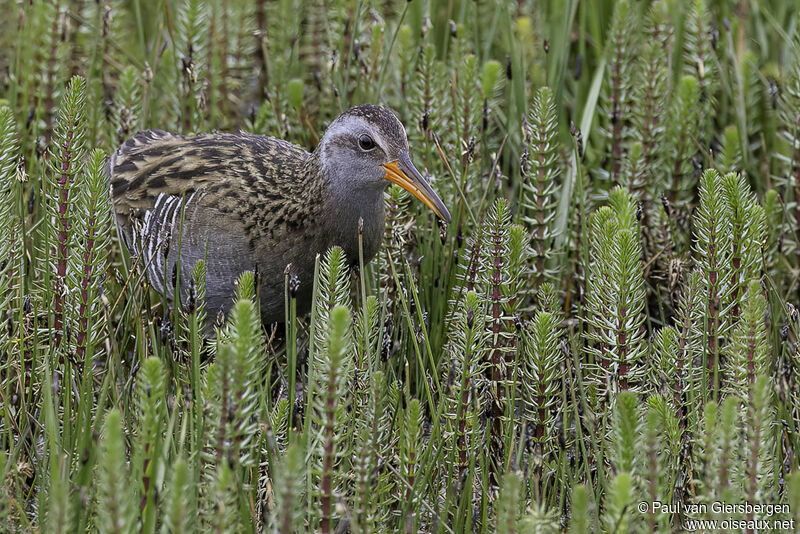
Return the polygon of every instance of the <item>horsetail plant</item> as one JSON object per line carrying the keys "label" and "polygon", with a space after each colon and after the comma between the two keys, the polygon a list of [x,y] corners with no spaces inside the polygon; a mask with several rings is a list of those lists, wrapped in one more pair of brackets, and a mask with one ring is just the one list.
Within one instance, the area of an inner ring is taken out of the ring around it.
{"label": "horsetail plant", "polygon": [[352,342],[350,328],[350,313],[348,308],[337,303],[330,312],[327,321],[327,339],[323,350],[314,351],[314,384],[309,405],[312,412],[311,419],[315,422],[309,445],[315,465],[311,472],[315,496],[319,503],[319,509],[317,519],[320,531],[324,533],[334,532],[334,514],[339,492],[344,481],[339,466],[343,452],[344,435],[347,431],[343,423],[348,399],[348,388],[352,378]]}
{"label": "horsetail plant", "polygon": [[634,468],[637,444],[641,423],[638,412],[636,395],[632,392],[621,392],[617,397],[617,401],[614,408],[612,427],[613,431],[612,444],[612,460],[618,473],[619,472],[634,473]]}
{"label": "horsetail plant", "polygon": [[486,329],[485,316],[482,312],[483,300],[473,291],[469,291],[458,305],[458,311],[454,319],[457,326],[451,330],[449,352],[451,360],[448,370],[448,378],[442,382],[449,384],[450,392],[446,398],[447,406],[443,413],[447,423],[446,435],[448,439],[447,452],[450,468],[447,476],[453,489],[462,488],[462,509],[470,509],[473,484],[470,467],[470,459],[476,455],[484,441],[477,430],[478,420],[483,410],[479,393],[486,381],[484,374],[488,363],[485,358],[488,333]]}
{"label": "horsetail plant", "polygon": [[206,310],[206,262],[201,260],[194,265],[190,278],[187,282],[185,290],[185,306],[181,310],[181,330],[180,339],[182,347],[188,347],[190,352],[190,360],[195,377],[192,386],[195,394],[200,395],[198,378],[201,356],[206,351],[201,339],[207,317]]}
{"label": "horsetail plant", "polygon": [[499,94],[503,85],[502,70],[502,66],[497,60],[488,60],[483,66],[481,73],[480,85],[483,98],[482,123],[482,130],[485,136],[491,127],[490,118],[493,109],[499,102]]}
{"label": "horsetail plant", "polygon": [[706,498],[709,502],[718,499],[742,499],[741,486],[734,482],[740,480],[743,472],[742,468],[743,460],[738,440],[741,429],[741,424],[739,420],[741,397],[729,396],[719,406],[717,414],[718,420],[711,436],[710,446],[701,451],[703,455],[708,457],[703,461],[709,470],[708,475],[711,481],[708,488],[702,488],[709,493]]}
{"label": "horsetail plant", "polygon": [[[407,24],[402,24],[397,31],[397,47],[400,63],[398,67],[399,89],[400,94],[404,99],[409,98],[411,77],[415,67],[418,53],[416,38],[412,34],[411,27]],[[402,118],[403,123],[412,122],[412,118],[405,114]]]}
{"label": "horsetail plant", "polygon": [[131,464],[132,476],[136,481],[139,498],[138,512],[141,518],[141,528],[145,531],[154,531],[158,504],[157,499],[160,492],[159,479],[162,471],[164,432],[167,410],[165,394],[164,370],[162,362],[156,358],[149,358],[143,362],[136,388],[137,392],[137,412],[141,421],[134,440],[134,460]]}
{"label": "horsetail plant", "polygon": [[793,511],[790,516],[796,521],[800,518],[798,512],[795,510],[798,510],[797,506],[800,505],[800,480],[794,473],[788,477],[786,482],[787,492],[787,501],[790,507]]}
{"label": "horsetail plant", "polygon": [[324,353],[329,336],[329,324],[331,311],[338,305],[350,307],[350,295],[349,272],[344,251],[339,247],[332,247],[323,257],[320,263],[318,287],[315,306],[316,314],[314,326],[315,339],[313,340],[312,353],[320,352]]}
{"label": "horsetail plant", "polygon": [[94,150],[89,157],[86,168],[84,183],[76,206],[79,210],[76,225],[77,240],[75,253],[80,257],[76,263],[79,269],[78,284],[78,303],[76,345],[76,355],[79,363],[91,367],[95,357],[95,350],[102,332],[103,311],[101,297],[103,292],[102,283],[105,273],[112,225],[108,199],[109,184],[105,169],[105,155],[101,150]]}
{"label": "horsetail plant", "polygon": [[752,280],[760,280],[764,268],[762,248],[765,244],[765,223],[766,216],[763,209],[756,200],[744,175],[735,171],[725,175],[722,179],[726,203],[728,207],[731,227],[730,252],[730,303],[724,303],[732,306],[731,313],[733,321],[738,318],[741,302],[748,284]]}
{"label": "horsetail plant", "polygon": [[[745,424],[746,438],[744,479],[745,497],[751,502],[764,502],[775,498],[776,488],[774,481],[774,457],[773,448],[777,445],[773,429],[774,411],[772,404],[773,389],[768,376],[761,374],[756,379],[746,401],[746,415]],[[755,517],[753,511],[747,511],[746,520],[762,519],[765,517]]]}
{"label": "horsetail plant", "polygon": [[703,175],[700,182],[700,204],[695,217],[695,246],[705,294],[704,313],[704,333],[705,345],[703,353],[704,372],[711,398],[718,398],[721,381],[720,354],[731,322],[723,308],[731,294],[731,230],[730,209],[726,206],[724,184],[717,170],[709,169]]}
{"label": "horsetail plant", "polygon": [[729,381],[728,385],[732,393],[742,398],[748,398],[757,376],[767,373],[771,360],[765,320],[767,305],[760,282],[753,279],[748,285],[742,300],[742,312],[737,323],[733,329],[730,350],[730,354],[727,359]]}
{"label": "horsetail plant", "polygon": [[520,515],[520,507],[523,488],[519,475],[513,472],[509,472],[504,475],[499,496],[496,503],[497,509],[496,519],[497,525],[496,534],[516,534],[521,532],[519,523]]}
{"label": "horsetail plant", "polygon": [[684,76],[679,81],[673,93],[668,122],[666,126],[666,136],[667,150],[664,156],[670,164],[670,171],[671,181],[667,183],[665,189],[669,191],[669,200],[671,204],[680,207],[688,203],[696,182],[695,174],[692,163],[692,159],[696,152],[694,141],[697,133],[699,112],[697,108],[697,103],[700,98],[700,88],[696,78],[689,76]]}
{"label": "horsetail plant", "polygon": [[[636,465],[634,471],[641,473],[640,490],[642,495],[646,495],[649,502],[669,502],[667,498],[671,489],[670,484],[665,475],[669,470],[668,466],[669,456],[664,449],[665,441],[669,443],[663,438],[662,421],[661,415],[655,405],[660,402],[664,403],[663,397],[654,397],[649,398],[643,422],[641,435],[638,447],[642,452],[635,460]],[[669,516],[665,514],[657,514],[651,505],[647,510],[646,523],[649,531],[654,532],[666,530],[669,524]]]}
{"label": "horsetail plant", "polygon": [[411,225],[412,221],[409,214],[410,196],[408,192],[401,187],[393,185],[387,191],[385,195],[386,215],[384,229],[384,238],[379,259],[379,273],[382,289],[390,306],[394,305],[397,298],[397,290],[392,268],[400,281],[404,280],[405,271],[398,268],[403,264],[404,252],[408,246],[408,242],[411,238]]}
{"label": "horsetail plant", "polygon": [[545,482],[543,475],[545,462],[552,458],[553,449],[552,442],[559,437],[554,432],[554,423],[559,414],[559,406],[561,383],[560,377],[565,358],[559,343],[562,332],[560,328],[558,316],[550,312],[538,311],[531,322],[523,330],[523,361],[520,374],[524,387],[526,421],[533,427],[532,447],[534,475],[533,491],[537,500],[541,498],[541,487]]}
{"label": "horsetail plant", "polygon": [[402,497],[398,499],[403,505],[403,512],[401,516],[404,532],[415,532],[420,528],[419,521],[419,506],[415,484],[423,449],[420,445],[422,441],[422,434],[423,414],[422,405],[418,399],[413,399],[405,410],[403,417],[403,429],[399,444],[401,473],[405,482],[404,486],[399,486],[398,490],[402,492]]}
{"label": "horsetail plant", "polygon": [[616,474],[608,483],[608,492],[604,501],[605,506],[602,521],[607,532],[629,532],[634,518],[632,510],[632,505],[634,501],[634,488],[633,479],[631,473],[622,471]]}
{"label": "horsetail plant", "polygon": [[[748,514],[688,514],[684,505],[745,502],[790,505],[795,520],[800,501],[797,412],[800,406],[797,309],[800,205],[800,63],[794,0],[730,4],[705,0],[578,2],[393,2],[200,0],[12,2],[0,25],[0,122],[0,356],[0,530],[78,532],[394,532],[666,532],[686,527],[688,519],[749,519]],[[243,129],[312,148],[330,120],[351,105],[367,102],[390,106],[406,126],[413,157],[453,214],[452,224],[439,224],[400,186],[387,189],[383,247],[373,263],[338,249],[321,252],[314,277],[298,282],[312,297],[310,318],[296,316],[293,270],[287,270],[287,334],[259,320],[257,268],[241,277],[226,316],[207,317],[205,288],[222,257],[182,266],[179,299],[156,298],[143,274],[145,258],[120,253],[103,156],[141,129],[155,128],[186,134]],[[679,514],[634,511],[640,501],[678,506]]]}
{"label": "horsetail plant", "polygon": [[186,132],[198,132],[204,122],[206,94],[207,89],[203,83],[208,66],[209,20],[208,5],[198,0],[183,0],[178,12],[175,47],[178,71],[180,75],[180,121],[181,129]]}
{"label": "horsetail plant", "polygon": [[[454,82],[453,119],[453,129],[452,133],[456,138],[452,140],[453,146],[457,147],[457,153],[461,154],[459,167],[462,173],[461,184],[466,183],[466,170],[474,158],[476,151],[475,145],[477,141],[471,132],[480,124],[481,109],[479,91],[479,81],[477,59],[474,54],[465,54],[461,59]],[[456,39],[457,42],[463,42],[465,39]]]}
{"label": "horsetail plant", "polygon": [[794,228],[795,253],[793,258],[795,266],[799,264],[798,257],[800,253],[800,52],[794,52],[789,76],[781,94],[779,113],[781,128],[781,136],[785,142],[783,149],[777,156],[782,167],[780,177],[783,184],[783,201],[791,211],[795,223]]}
{"label": "horsetail plant", "polygon": [[358,372],[357,383],[361,386],[358,391],[362,401],[367,392],[368,382],[371,376],[369,370],[377,367],[376,359],[380,353],[381,333],[380,317],[381,311],[378,299],[371,294],[363,303],[363,309],[354,323],[354,338],[356,342],[356,368]]}
{"label": "horsetail plant", "polygon": [[86,150],[85,143],[85,80],[75,76],[70,82],[60,103],[58,117],[54,131],[55,140],[51,153],[47,203],[50,218],[47,242],[51,243],[54,269],[52,281],[55,288],[53,295],[53,322],[54,334],[53,343],[56,350],[63,349],[62,343],[70,318],[68,314],[69,305],[65,302],[68,298],[70,289],[67,284],[68,266],[75,270],[75,218],[73,213],[77,206],[78,189],[75,182],[81,178]]}
{"label": "horsetail plant", "polygon": [[779,256],[779,241],[782,241],[785,230],[785,215],[788,215],[781,206],[781,199],[777,190],[773,189],[768,189],[765,194],[762,203],[765,216],[765,229],[766,233],[763,254],[765,263],[764,268],[766,273],[772,276],[776,275],[776,262]]}
{"label": "horsetail plant", "polygon": [[231,313],[226,338],[217,348],[216,359],[206,373],[203,399],[205,403],[204,414],[202,466],[203,476],[200,487],[200,514],[204,526],[225,524],[230,528],[235,528],[239,521],[236,511],[236,495],[231,489],[231,484],[248,484],[250,469],[257,465],[257,446],[259,442],[259,430],[257,422],[258,394],[261,377],[259,363],[262,359],[263,342],[253,299],[256,291],[253,272],[246,272],[240,276],[237,289],[238,299]]}
{"label": "horsetail plant", "polygon": [[661,174],[656,170],[664,165],[663,155],[665,127],[663,114],[668,103],[669,47],[671,43],[672,29],[667,21],[668,13],[664,2],[658,1],[653,3],[646,17],[646,38],[643,52],[639,59],[638,75],[640,82],[633,87],[632,112],[636,139],[641,139],[643,165],[648,170],[648,174],[654,178]]}
{"label": "horsetail plant", "polygon": [[380,463],[392,454],[396,443],[392,432],[398,398],[396,386],[388,383],[386,375],[380,370],[368,377],[371,386],[369,395],[364,406],[360,409],[354,432],[352,468],[349,493],[353,496],[352,511],[352,522],[364,532],[375,532],[389,520],[387,509],[395,496],[395,486],[392,476],[388,473],[379,473]]}
{"label": "horsetail plant", "polygon": [[68,466],[65,465],[65,461],[63,458],[59,460],[53,460],[55,469],[51,469],[51,476],[48,491],[50,497],[45,518],[45,522],[47,530],[55,534],[65,534],[69,533],[75,516],[75,512],[69,500],[69,489],[65,479],[68,475]]}
{"label": "horsetail plant", "polygon": [[38,29],[42,32],[37,37],[43,40],[41,53],[47,55],[46,66],[43,71],[35,73],[45,80],[44,87],[39,86],[40,93],[44,103],[44,117],[45,123],[44,132],[46,144],[50,145],[54,132],[53,120],[55,116],[56,102],[64,98],[61,94],[62,82],[67,78],[65,55],[68,51],[66,36],[67,32],[65,14],[66,10],[57,4],[49,4],[50,9],[43,11],[44,25]]}
{"label": "horsetail plant", "polygon": [[[683,430],[688,430],[686,417],[690,414],[699,414],[704,400],[697,392],[696,386],[706,378],[707,374],[704,367],[699,368],[691,363],[698,358],[702,359],[705,348],[704,342],[705,330],[705,307],[706,297],[702,274],[698,269],[687,274],[676,317],[676,329],[678,333],[678,350],[675,355],[676,383],[674,400],[676,409],[681,416],[680,420]],[[680,408],[679,399],[689,405],[685,411]],[[676,398],[680,395],[681,399]]]}
{"label": "horsetail plant", "polygon": [[166,492],[164,508],[164,524],[169,531],[176,534],[186,534],[195,531],[197,514],[194,484],[189,472],[189,463],[180,456],[171,467],[171,473]]}
{"label": "horsetail plant", "polygon": [[485,221],[483,235],[485,241],[481,249],[481,264],[485,266],[482,272],[481,288],[487,302],[486,323],[489,332],[487,360],[488,364],[487,371],[489,382],[489,417],[492,457],[490,465],[491,482],[495,487],[499,486],[500,480],[498,474],[505,460],[506,440],[509,436],[505,429],[508,422],[506,416],[507,404],[510,393],[510,381],[515,367],[517,334],[514,324],[514,318],[508,315],[507,309],[510,299],[516,299],[517,295],[508,290],[514,285],[518,273],[508,268],[512,254],[518,255],[521,251],[514,251],[509,247],[511,226],[511,216],[507,201],[499,198]]}
{"label": "horsetail plant", "polygon": [[[715,463],[719,458],[714,454],[719,452],[715,447],[719,431],[719,405],[716,400],[710,399],[702,405],[702,415],[696,427],[698,435],[693,444],[693,449],[686,459],[691,466],[691,470],[686,466],[686,474],[691,474],[708,481],[715,469]],[[691,498],[689,494],[690,488],[677,487],[674,498],[675,502],[684,502]],[[686,513],[681,513],[680,518],[684,517]],[[713,487],[707,492],[713,492]]]}
{"label": "horsetail plant", "polygon": [[256,33],[255,6],[248,2],[224,2],[220,4],[212,4],[209,25],[208,63],[210,84],[209,93],[209,115],[216,121],[218,120],[224,124],[234,115],[233,108],[252,90],[247,82],[250,72],[256,72],[255,53],[256,40],[251,37]]}
{"label": "horsetail plant", "polygon": [[142,81],[139,74],[133,66],[128,66],[121,72],[115,97],[114,103],[112,124],[115,129],[110,139],[114,139],[116,146],[122,143],[130,136],[140,129],[141,121],[141,87]]}
{"label": "horsetail plant", "polygon": [[[589,230],[589,245],[588,256],[583,260],[588,263],[585,268],[586,282],[587,319],[591,325],[592,318],[596,318],[597,324],[593,325],[596,331],[589,331],[588,335],[595,343],[587,347],[587,351],[592,357],[591,363],[603,369],[608,369],[610,365],[608,340],[603,338],[603,326],[601,322],[608,311],[608,305],[605,301],[609,295],[601,290],[602,284],[610,283],[611,277],[609,262],[612,241],[617,229],[614,211],[608,206],[602,206],[591,216]],[[606,377],[597,372],[595,376],[597,380],[597,395],[605,396]],[[598,397],[595,402],[603,402]]]}
{"label": "horsetail plant", "polygon": [[631,112],[633,97],[633,88],[632,83],[635,78],[631,71],[638,67],[633,55],[638,46],[638,34],[629,30],[638,24],[639,15],[636,8],[627,0],[620,0],[615,6],[606,52],[607,61],[606,65],[607,73],[602,102],[604,124],[601,130],[605,138],[605,152],[603,164],[603,182],[619,186],[624,156],[630,136]]}
{"label": "horsetail plant", "polygon": [[642,143],[638,141],[634,141],[630,146],[629,152],[622,166],[621,182],[630,192],[632,196],[640,202],[640,207],[642,215],[643,226],[647,224],[647,220],[644,215],[649,206],[649,195],[647,190],[648,180],[648,170],[645,166]]}
{"label": "horsetail plant", "polygon": [[223,461],[217,467],[213,474],[213,478],[207,481],[207,487],[200,497],[200,524],[202,529],[218,532],[224,532],[237,531],[246,528],[241,522],[237,510],[237,496],[234,490],[238,483],[234,476],[232,468],[229,461]]}
{"label": "horsetail plant", "polygon": [[[216,446],[216,462],[228,457],[237,458],[237,467],[247,469],[253,466],[256,459],[255,449],[258,439],[257,411],[259,404],[258,394],[264,350],[264,342],[259,324],[259,318],[253,299],[255,294],[254,277],[253,272],[243,273],[239,280],[241,294],[231,313],[229,328],[229,337],[232,350],[227,353],[232,358],[228,361],[223,357],[218,357],[214,363],[220,368],[220,379],[225,372],[230,373],[227,393],[223,384],[220,401],[229,413],[221,413],[223,420],[227,418],[231,428],[225,428],[225,442],[229,450],[222,451]],[[244,474],[237,468],[236,475]],[[229,399],[223,398],[227,394]]]}
{"label": "horsetail plant", "polygon": [[700,98],[693,103],[698,109],[698,132],[700,136],[700,142],[704,147],[709,144],[711,121],[716,107],[718,83],[719,83],[718,62],[714,52],[716,33],[711,27],[712,19],[707,6],[705,0],[694,0],[685,19],[683,62],[685,75],[693,76],[697,83]]}
{"label": "horsetail plant", "polygon": [[663,459],[663,467],[667,470],[669,482],[666,487],[666,491],[672,492],[674,488],[674,480],[676,476],[675,466],[679,458],[683,445],[682,441],[685,437],[682,432],[678,418],[667,399],[663,395],[657,394],[647,397],[647,407],[649,412],[653,412],[657,415],[660,435],[666,448],[662,449]]}
{"label": "horsetail plant", "polygon": [[591,330],[590,336],[594,342],[589,351],[595,356],[595,369],[600,391],[615,391],[636,389],[642,378],[644,350],[644,309],[645,303],[644,282],[641,262],[642,252],[635,204],[627,191],[617,188],[609,194],[609,207],[601,208],[593,217],[591,254],[593,259],[587,269],[592,280],[587,289],[587,300]]}
{"label": "horsetail plant", "polygon": [[666,176],[668,163],[664,153],[667,146],[665,141],[667,124],[665,116],[669,102],[669,51],[672,39],[672,29],[668,21],[668,13],[664,2],[654,2],[645,18],[645,36],[642,53],[638,60],[639,65],[635,72],[638,82],[633,85],[631,103],[632,127],[634,141],[631,146],[624,177],[628,184],[632,195],[642,202],[642,225],[645,232],[645,253],[649,256],[655,252],[658,236],[651,234],[651,228],[656,231],[659,225],[653,220],[657,215],[658,206],[654,203],[667,187],[660,177]]}
{"label": "horsetail plant", "polygon": [[689,386],[689,372],[690,362],[685,359],[688,351],[680,347],[680,337],[676,328],[668,326],[658,330],[655,334],[651,349],[650,359],[652,363],[652,370],[651,379],[655,390],[665,396],[673,407],[679,419],[683,419],[686,412],[686,397]]}
{"label": "horsetail plant", "polygon": [[624,504],[626,500],[630,498],[637,484],[641,480],[636,459],[636,451],[639,444],[641,428],[641,421],[638,409],[636,395],[629,391],[623,391],[617,396],[613,411],[612,434],[610,454],[610,458],[615,468],[616,477],[611,480],[609,486],[609,492],[605,497],[606,514],[604,520],[609,525],[615,525],[627,532],[631,529],[628,525],[640,518],[632,515]]}
{"label": "horsetail plant", "polygon": [[592,520],[595,516],[591,509],[591,504],[589,500],[589,491],[586,485],[578,484],[572,490],[572,500],[571,507],[573,515],[569,530],[570,534],[587,534],[594,531],[594,525]]}
{"label": "horsetail plant", "polygon": [[19,318],[13,316],[13,310],[19,307],[11,305],[18,302],[17,292],[19,289],[19,273],[23,272],[23,267],[21,223],[14,209],[17,203],[18,190],[20,186],[17,179],[19,165],[19,148],[16,136],[16,127],[12,111],[7,107],[0,107],[0,237],[0,297],[0,307],[7,312],[0,314],[0,350],[10,354],[11,348],[8,344],[14,330],[14,324]]}
{"label": "horsetail plant", "polygon": [[[758,65],[757,55],[750,51],[746,51],[741,55],[740,64],[741,88],[737,93],[737,129],[740,134],[740,149],[744,158],[743,165],[743,170],[763,172],[764,166],[773,156],[765,150],[767,143],[774,144],[776,135],[777,117],[771,108],[768,97],[770,82],[762,79],[763,74]],[[759,187],[759,193],[764,191]],[[762,137],[765,141],[761,142]]]}
{"label": "horsetail plant", "polygon": [[417,63],[417,70],[414,77],[413,93],[410,100],[412,111],[412,122],[417,125],[418,129],[412,129],[409,133],[412,140],[427,141],[434,125],[439,123],[441,112],[439,107],[443,100],[440,96],[440,90],[437,84],[437,67],[435,61],[435,47],[429,43],[425,43],[420,48]]}
{"label": "horsetail plant", "polygon": [[554,233],[553,225],[557,206],[555,195],[560,173],[557,113],[552,92],[547,86],[536,91],[525,133],[527,142],[521,167],[522,184],[521,212],[523,220],[530,230],[531,252],[531,273],[534,288],[538,288],[545,280],[552,280],[557,276],[550,265],[546,265],[546,258],[553,253],[552,248]]}
{"label": "horsetail plant", "polygon": [[717,161],[715,161],[716,167],[720,172],[727,176],[728,173],[738,174],[743,171],[743,158],[739,132],[736,126],[730,125],[724,131],[722,141],[722,148]]}
{"label": "horsetail plant", "polygon": [[302,476],[305,462],[304,455],[304,449],[299,442],[291,444],[272,470],[272,478],[275,482],[273,488],[275,504],[270,513],[270,532],[278,533],[295,532],[302,528],[302,505],[304,497]]}
{"label": "horsetail plant", "polygon": [[119,411],[113,410],[106,415],[101,443],[100,459],[97,465],[99,484],[96,525],[99,531],[110,533],[122,533],[131,531],[134,525],[136,508],[133,496],[130,490],[128,469],[124,460],[126,450],[124,438],[122,431],[122,419]]}

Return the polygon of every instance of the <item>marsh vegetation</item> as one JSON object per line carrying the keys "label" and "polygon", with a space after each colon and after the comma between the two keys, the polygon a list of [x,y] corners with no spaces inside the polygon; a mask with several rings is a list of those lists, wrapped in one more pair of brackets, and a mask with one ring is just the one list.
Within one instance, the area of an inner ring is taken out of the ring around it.
{"label": "marsh vegetation", "polygon": [[[0,530],[54,532],[585,532],[674,531],[692,519],[797,519],[799,513],[800,310],[800,52],[797,1],[424,1],[64,0],[2,1],[0,27]],[[408,130],[414,160],[454,215],[447,226],[398,186],[387,191],[384,245],[375,260],[354,270],[336,247],[320,257],[314,280],[286,280],[286,322],[262,326],[255,302],[258,273],[242,273],[231,314],[213,318],[217,336],[205,338],[204,265],[199,261],[190,280],[176,281],[188,305],[172,308],[145,282],[143,257],[131,257],[120,247],[110,208],[104,160],[125,138],[146,127],[186,133],[243,129],[313,147],[327,124],[343,110],[360,103],[384,103],[396,111]],[[292,288],[298,283],[314,286],[312,313],[296,316]],[[763,510],[714,511],[716,502],[789,505],[768,518]],[[675,507],[671,513],[636,509],[643,500]]]}

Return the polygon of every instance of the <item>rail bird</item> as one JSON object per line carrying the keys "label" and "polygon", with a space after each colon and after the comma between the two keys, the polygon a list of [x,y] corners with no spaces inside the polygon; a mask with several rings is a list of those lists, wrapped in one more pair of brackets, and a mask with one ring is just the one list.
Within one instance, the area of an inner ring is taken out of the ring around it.
{"label": "rail bird", "polygon": [[261,319],[264,323],[281,322],[284,317],[284,273],[288,264],[300,283],[296,294],[299,314],[310,310],[315,256],[334,246],[341,246],[352,263],[359,259],[359,221],[363,221],[363,255],[366,262],[379,250],[384,226],[384,191],[392,182],[406,189],[448,223],[451,218],[446,206],[411,161],[405,128],[389,108],[362,104],[345,111],[330,124],[313,153],[282,139],[246,133],[213,133],[191,137],[158,130],[144,130],[124,142],[109,158],[107,169],[111,179],[114,212],[122,240],[133,255],[138,255],[152,287],[173,302],[178,272],[184,288],[198,259],[206,262],[206,303],[210,318],[231,308],[237,278],[244,271],[257,271],[260,276]]}

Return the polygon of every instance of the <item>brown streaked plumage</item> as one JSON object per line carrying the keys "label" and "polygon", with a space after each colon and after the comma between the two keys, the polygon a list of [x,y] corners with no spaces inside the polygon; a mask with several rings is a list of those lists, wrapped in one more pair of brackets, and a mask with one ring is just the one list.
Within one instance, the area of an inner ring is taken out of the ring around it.
{"label": "brown streaked plumage", "polygon": [[405,130],[390,109],[365,104],[346,111],[331,124],[314,153],[277,138],[243,133],[208,134],[191,137],[154,130],[143,131],[126,141],[111,157],[108,164],[116,217],[123,240],[131,252],[141,255],[151,285],[172,300],[176,266],[180,257],[180,280],[187,280],[197,260],[206,260],[206,299],[210,317],[229,309],[234,292],[234,282],[243,271],[257,269],[261,276],[261,309],[263,322],[282,321],[284,314],[284,270],[289,263],[299,279],[298,307],[301,314],[309,309],[315,256],[335,245],[341,246],[352,263],[358,260],[358,221],[363,218],[364,254],[367,261],[378,251],[384,222],[383,192],[391,181],[405,187],[448,222],[450,217],[444,205],[410,161]]}

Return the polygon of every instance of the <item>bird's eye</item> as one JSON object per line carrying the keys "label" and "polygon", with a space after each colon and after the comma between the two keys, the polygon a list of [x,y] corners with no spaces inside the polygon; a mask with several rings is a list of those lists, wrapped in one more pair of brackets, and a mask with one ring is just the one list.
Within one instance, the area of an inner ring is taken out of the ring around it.
{"label": "bird's eye", "polygon": [[365,151],[370,151],[375,149],[376,145],[373,139],[368,135],[364,134],[359,137],[358,142],[360,148]]}

